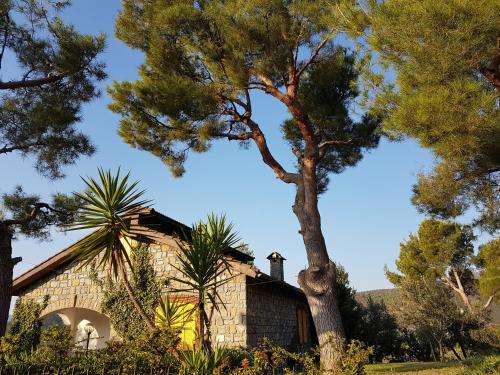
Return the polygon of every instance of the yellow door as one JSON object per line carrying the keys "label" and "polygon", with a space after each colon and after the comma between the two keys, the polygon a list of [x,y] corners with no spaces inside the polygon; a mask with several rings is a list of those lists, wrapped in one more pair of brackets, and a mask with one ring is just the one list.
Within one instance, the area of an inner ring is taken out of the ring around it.
{"label": "yellow door", "polygon": [[196,326],[194,310],[196,304],[180,300],[173,301],[167,298],[163,302],[157,309],[155,323],[157,326],[166,325],[174,329],[180,329],[179,337],[180,337],[182,344],[188,347],[192,347],[195,341],[196,333]]}

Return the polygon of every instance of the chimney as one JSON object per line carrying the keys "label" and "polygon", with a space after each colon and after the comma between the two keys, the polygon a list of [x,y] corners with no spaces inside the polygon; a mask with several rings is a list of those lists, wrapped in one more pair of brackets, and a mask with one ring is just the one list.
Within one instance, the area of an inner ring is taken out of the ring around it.
{"label": "chimney", "polygon": [[287,260],[277,252],[273,251],[267,258],[270,262],[270,276],[275,279],[280,281],[284,281],[284,273],[283,260]]}

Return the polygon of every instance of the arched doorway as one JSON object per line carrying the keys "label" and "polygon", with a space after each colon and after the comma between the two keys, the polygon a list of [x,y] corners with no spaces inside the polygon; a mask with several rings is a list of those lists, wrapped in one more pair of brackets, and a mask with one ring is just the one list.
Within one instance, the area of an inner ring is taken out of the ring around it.
{"label": "arched doorway", "polygon": [[68,327],[72,335],[75,345],[92,350],[97,349],[104,348],[106,344],[111,338],[111,325],[108,317],[96,311],[84,308],[66,308],[54,311],[42,317],[43,326],[59,325]]}

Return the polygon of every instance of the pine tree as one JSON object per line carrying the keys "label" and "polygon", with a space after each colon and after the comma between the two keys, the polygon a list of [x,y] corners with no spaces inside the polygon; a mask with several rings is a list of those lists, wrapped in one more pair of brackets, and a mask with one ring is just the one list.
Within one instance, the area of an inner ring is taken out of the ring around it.
{"label": "pine tree", "polygon": [[[139,70],[139,79],[135,82],[115,82],[110,91],[113,98],[111,109],[122,116],[119,133],[127,143],[133,147],[148,151],[162,160],[176,176],[182,176],[188,152],[206,152],[215,140],[228,140],[256,146],[264,162],[282,182],[292,185],[297,189],[293,211],[298,219],[310,267],[300,273],[298,281],[309,302],[321,346],[321,363],[327,371],[338,366],[344,334],[334,287],[335,265],[331,262],[321,227],[318,196],[327,189],[328,177],[360,162],[364,151],[378,145],[378,121],[368,116],[350,117],[352,102],[357,98],[355,56],[337,44],[335,37],[343,31],[343,13],[336,2],[300,0],[291,1],[271,0],[202,0],[191,2],[180,0],[151,1],[139,0],[123,0],[123,9],[117,18],[116,35],[131,47],[143,51],[146,60]],[[265,92],[269,101],[276,101],[288,110],[290,118],[281,124],[269,124],[282,133],[296,162],[296,170],[287,170],[275,157],[263,129],[253,116],[255,92]],[[343,5],[354,5],[354,1],[342,1]]]}
{"label": "pine tree", "polygon": [[492,233],[500,230],[500,109],[499,105],[500,75],[500,17],[500,3],[495,0],[448,0],[444,1],[424,0],[418,2],[402,0],[386,0],[381,2],[375,2],[368,14],[368,44],[375,50],[379,68],[385,66],[396,75],[395,81],[380,85],[383,81],[380,76],[373,81],[379,84],[372,102],[374,113],[385,113],[385,129],[395,137],[409,136],[418,140],[420,145],[433,151],[437,157],[438,163],[433,171],[427,174],[421,174],[415,188],[414,202],[421,211],[442,218],[451,218],[461,215],[470,207],[480,212],[473,223]]}
{"label": "pine tree", "polygon": [[[22,157],[33,157],[36,161],[34,167],[39,173],[52,179],[64,177],[61,167],[75,163],[80,156],[91,155],[95,150],[87,136],[77,130],[75,126],[79,121],[81,105],[99,95],[94,83],[105,79],[104,65],[95,59],[104,50],[104,37],[79,34],[71,25],[65,24],[58,15],[59,11],[70,4],[69,0],[55,2],[42,0],[0,0],[0,71],[8,59],[14,59],[18,67],[7,81],[0,80],[0,157],[9,153],[15,153]],[[3,194],[3,205],[0,215],[0,337],[5,333],[12,292],[13,267],[21,258],[12,258],[12,240],[17,234],[38,238],[47,237],[49,226],[63,223],[70,219],[76,203],[74,199],[58,194],[53,197],[52,202],[43,201],[36,195],[28,195],[19,187],[11,194]],[[5,72],[1,78],[7,78]]]}

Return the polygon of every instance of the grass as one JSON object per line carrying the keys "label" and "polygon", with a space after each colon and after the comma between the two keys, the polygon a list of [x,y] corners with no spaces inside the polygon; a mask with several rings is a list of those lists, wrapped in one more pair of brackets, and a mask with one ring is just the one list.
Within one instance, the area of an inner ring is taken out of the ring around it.
{"label": "grass", "polygon": [[443,363],[439,362],[407,362],[405,363],[391,363],[367,365],[365,369],[366,369],[368,375],[382,375],[386,374],[413,375],[458,375],[463,368],[460,362],[447,362]]}

